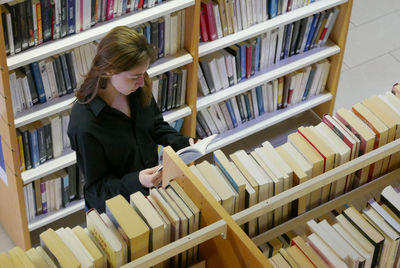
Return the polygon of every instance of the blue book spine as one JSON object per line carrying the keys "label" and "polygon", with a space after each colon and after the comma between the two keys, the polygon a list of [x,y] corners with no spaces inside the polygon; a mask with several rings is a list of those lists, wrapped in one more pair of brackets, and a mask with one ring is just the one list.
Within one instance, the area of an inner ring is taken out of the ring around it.
{"label": "blue book spine", "polygon": [[304,51],[308,51],[310,48],[311,41],[313,37],[320,14],[318,13],[313,16],[313,20],[310,29],[307,39],[306,45]]}
{"label": "blue book spine", "polygon": [[125,14],[127,9],[127,0],[123,0],[122,5],[122,14]]}
{"label": "blue book spine", "polygon": [[146,39],[149,44],[151,43],[151,29],[150,24],[148,24],[146,25],[144,30]]}
{"label": "blue book spine", "polygon": [[246,79],[246,45],[244,44],[240,45],[236,44],[240,49],[240,57],[241,75],[241,79]]}
{"label": "blue book spine", "polygon": [[315,73],[315,68],[312,68],[310,72],[309,77],[307,81],[305,90],[303,94],[302,100],[306,100],[308,97],[308,93],[312,83]]}
{"label": "blue book spine", "polygon": [[256,86],[256,92],[257,102],[259,114],[260,115],[264,114],[264,105],[263,101],[262,86],[258,86],[257,88]]}
{"label": "blue book spine", "polygon": [[235,116],[235,114],[233,110],[232,104],[230,99],[229,99],[225,101],[228,111],[232,120],[233,126],[236,127],[238,126],[237,120]]}
{"label": "blue book spine", "polygon": [[229,173],[225,168],[215,156],[214,154],[214,160],[216,164],[220,169],[225,176],[229,181],[235,190],[237,191],[239,190],[238,186]]}
{"label": "blue book spine", "polygon": [[183,125],[184,119],[182,118],[180,119],[179,119],[175,121],[175,125],[174,128],[178,131],[176,132],[180,132],[180,131]]}
{"label": "blue book spine", "polygon": [[275,18],[273,17],[277,16],[277,4],[278,6],[277,1],[279,0],[269,0],[268,2],[268,6],[269,14],[270,18]]}
{"label": "blue book spine", "polygon": [[284,58],[287,58],[289,55],[289,51],[291,40],[292,30],[293,28],[293,24],[288,24],[287,27],[285,42],[284,53]]}
{"label": "blue book spine", "polygon": [[46,102],[46,97],[45,93],[42,79],[39,67],[37,62],[34,62],[30,64],[31,71],[34,79],[34,81],[36,88],[37,94],[39,98],[39,102],[42,103]]}
{"label": "blue book spine", "polygon": [[247,120],[251,120],[252,119],[252,115],[250,105],[251,105],[250,102],[248,94],[244,94],[243,96],[244,96],[245,103],[247,114]]}
{"label": "blue book spine", "polygon": [[30,151],[31,155],[32,167],[34,168],[40,165],[39,148],[37,131],[35,128],[34,130],[30,130],[28,133],[29,135],[29,139]]}
{"label": "blue book spine", "polygon": [[74,34],[75,32],[75,0],[68,0],[67,4],[68,8],[68,35]]}
{"label": "blue book spine", "polygon": [[256,36],[256,41],[255,58],[255,69],[257,72],[260,71],[260,45],[261,39],[259,35],[257,38]]}

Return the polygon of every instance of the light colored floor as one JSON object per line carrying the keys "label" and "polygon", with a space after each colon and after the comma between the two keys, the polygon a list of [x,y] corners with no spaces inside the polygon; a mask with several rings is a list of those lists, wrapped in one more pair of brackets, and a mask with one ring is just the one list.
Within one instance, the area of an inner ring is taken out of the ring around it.
{"label": "light colored floor", "polygon": [[[351,106],[369,96],[380,94],[391,89],[392,84],[400,81],[400,0],[355,0],[353,6],[351,21],[340,81],[336,99],[335,111],[342,107],[347,108],[351,108]],[[8,251],[15,245],[9,238],[0,225],[0,252]]]}

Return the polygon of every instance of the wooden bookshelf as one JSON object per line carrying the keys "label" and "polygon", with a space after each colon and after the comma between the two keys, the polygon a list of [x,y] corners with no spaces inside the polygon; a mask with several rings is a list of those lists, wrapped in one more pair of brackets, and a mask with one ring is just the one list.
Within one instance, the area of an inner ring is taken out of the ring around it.
{"label": "wooden bookshelf", "polygon": [[[121,25],[134,26],[179,10],[185,9],[185,29],[184,48],[175,55],[157,61],[149,70],[149,75],[154,76],[181,66],[187,66],[187,82],[186,105],[163,114],[166,121],[171,122],[184,117],[183,132],[186,136],[196,136],[196,116],[198,111],[210,105],[229,98],[256,86],[326,58],[331,59],[331,69],[325,92],[320,95],[275,113],[270,113],[242,127],[220,135],[215,143],[210,146],[211,150],[226,146],[237,140],[253,134],[306,110],[312,109],[319,115],[332,112],[335,100],[351,11],[352,0],[321,0],[304,7],[297,9],[212,42],[199,44],[200,10],[200,0],[171,0],[154,7],[125,15],[97,25],[85,31],[57,40],[51,41],[9,57],[6,56],[2,24],[0,28],[0,132],[6,164],[7,183],[0,182],[0,222],[15,243],[25,249],[30,247],[29,231],[45,225],[53,221],[54,217],[44,217],[28,225],[23,192],[24,185],[76,162],[73,152],[67,152],[60,157],[31,170],[22,173],[19,169],[18,144],[15,129],[21,126],[71,108],[73,95],[63,97],[42,105],[36,105],[31,109],[18,114],[14,117],[13,113],[9,81],[9,71],[56,54],[67,51],[84,44],[100,39],[111,29]],[[331,40],[327,45],[290,58],[266,69],[254,76],[232,87],[202,98],[198,98],[197,89],[197,76],[199,57],[206,55],[238,42],[245,40],[337,5],[341,9],[331,36]],[[181,184],[195,192],[200,191],[199,203],[208,203],[204,208],[205,217],[207,225],[223,220],[226,223],[214,227],[219,231],[226,224],[228,239],[224,239],[220,236],[204,241],[199,238],[202,242],[203,254],[212,264],[235,264],[233,260],[241,264],[267,265],[255,246],[244,234],[231,217],[220,208],[210,210],[215,205],[211,197],[199,183],[194,182],[188,183],[182,179]],[[238,254],[230,260],[221,253],[223,247],[231,248],[228,256]],[[65,209],[56,214],[58,219],[68,215]],[[83,209],[80,202],[74,209]],[[0,0],[0,5],[9,1]],[[191,177],[186,168],[185,175]],[[249,254],[248,261],[245,254]]]}

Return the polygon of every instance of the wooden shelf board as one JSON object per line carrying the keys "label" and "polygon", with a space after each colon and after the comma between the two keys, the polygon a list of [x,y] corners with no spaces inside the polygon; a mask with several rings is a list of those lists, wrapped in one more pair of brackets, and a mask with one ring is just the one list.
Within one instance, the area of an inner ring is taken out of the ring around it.
{"label": "wooden shelf board", "polygon": [[12,70],[32,62],[40,60],[55,54],[61,53],[92,41],[100,39],[108,33],[112,29],[118,26],[125,26],[132,27],[151,20],[176,11],[181,10],[187,7],[194,5],[195,0],[171,0],[151,8],[127,14],[109,21],[99,23],[93,27],[89,29],[73,35],[57,40],[47,42],[39,46],[30,49],[7,58],[7,65],[10,71]]}
{"label": "wooden shelf board", "polygon": [[247,91],[265,83],[312,64],[340,52],[340,48],[331,42],[329,44],[323,47],[317,48],[301,54],[290,57],[264,69],[248,79],[244,80],[233,86],[227,88],[206,96],[198,97],[197,102],[197,111],[204,109],[212,105],[235,96],[239,94]]}
{"label": "wooden shelf board", "polygon": [[199,57],[206,55],[242,41],[246,40],[279,27],[301,19],[309,16],[316,13],[330,8],[347,2],[347,0],[322,0],[313,3],[307,6],[297,9],[261,23],[252,26],[244,30],[238,32],[210,42],[204,42],[199,45]]}

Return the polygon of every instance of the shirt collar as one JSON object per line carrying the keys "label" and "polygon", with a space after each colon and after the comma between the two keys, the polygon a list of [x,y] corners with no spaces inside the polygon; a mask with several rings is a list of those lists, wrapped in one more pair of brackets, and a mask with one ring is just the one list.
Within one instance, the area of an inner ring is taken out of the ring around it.
{"label": "shirt collar", "polygon": [[103,99],[98,96],[96,96],[93,100],[89,102],[89,106],[95,116],[97,117],[99,114],[106,106],[107,105]]}

